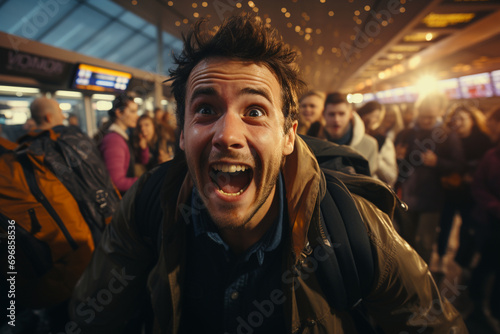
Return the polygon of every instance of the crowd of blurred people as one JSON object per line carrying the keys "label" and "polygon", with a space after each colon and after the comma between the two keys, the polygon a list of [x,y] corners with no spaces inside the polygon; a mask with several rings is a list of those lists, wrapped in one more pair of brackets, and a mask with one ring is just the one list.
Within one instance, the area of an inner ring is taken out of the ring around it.
{"label": "crowd of blurred people", "polygon": [[[460,221],[459,244],[454,260],[461,269],[460,283],[467,285],[474,314],[484,317],[484,312],[500,320],[500,248],[500,108],[492,111],[480,110],[467,101],[450,102],[442,93],[433,92],[419,98],[415,104],[383,105],[373,100],[356,107],[348,102],[345,94],[311,91],[300,98],[299,133],[321,138],[342,145],[348,145],[368,160],[372,176],[381,180],[393,189],[408,209],[397,208],[393,222],[401,235],[430,266],[433,257],[437,259],[431,269],[435,275],[446,275],[448,263],[452,260],[446,258],[450,234],[454,221]],[[485,288],[487,280],[493,273],[495,278],[492,286]]]}

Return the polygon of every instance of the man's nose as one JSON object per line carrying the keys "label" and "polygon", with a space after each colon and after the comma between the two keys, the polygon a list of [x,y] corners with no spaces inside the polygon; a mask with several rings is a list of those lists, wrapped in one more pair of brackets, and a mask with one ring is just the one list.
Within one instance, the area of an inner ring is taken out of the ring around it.
{"label": "man's nose", "polygon": [[237,112],[226,111],[223,116],[218,119],[215,126],[215,133],[212,142],[213,146],[217,148],[222,150],[229,149],[238,149],[244,147],[244,122],[241,117]]}

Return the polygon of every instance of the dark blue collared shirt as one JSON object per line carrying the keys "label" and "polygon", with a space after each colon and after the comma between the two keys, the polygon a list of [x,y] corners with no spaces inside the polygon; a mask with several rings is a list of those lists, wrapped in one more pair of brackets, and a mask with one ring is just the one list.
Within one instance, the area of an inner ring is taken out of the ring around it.
{"label": "dark blue collared shirt", "polygon": [[[260,240],[239,256],[235,256],[219,235],[218,230],[205,209],[192,208],[191,224],[188,229],[188,247],[185,290],[183,304],[183,317],[181,324],[181,333],[285,333],[285,325],[283,314],[283,306],[285,298],[281,280],[283,243],[284,233],[287,233],[284,223],[287,216],[285,209],[283,184],[281,174],[278,180],[276,193],[279,197],[279,209],[277,219]],[[202,203],[195,188],[192,197],[192,203]]]}

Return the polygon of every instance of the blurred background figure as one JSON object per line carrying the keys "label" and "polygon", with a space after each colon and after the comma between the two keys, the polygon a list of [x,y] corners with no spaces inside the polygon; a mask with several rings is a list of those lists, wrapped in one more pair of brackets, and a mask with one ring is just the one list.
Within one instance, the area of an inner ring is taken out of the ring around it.
{"label": "blurred background figure", "polygon": [[400,131],[404,129],[404,125],[399,106],[394,104],[390,105],[384,105],[385,113],[380,124],[376,130],[379,133],[385,136],[393,142]]}
{"label": "blurred background figure", "polygon": [[325,101],[325,105],[323,113],[325,124],[318,133],[318,137],[335,143],[341,145],[348,145],[362,155],[368,161],[371,175],[375,175],[377,169],[378,155],[378,145],[376,140],[365,132],[365,126],[359,115],[352,110],[352,106],[347,100],[346,94],[336,92],[328,94]]}
{"label": "blurred background figure", "polygon": [[397,179],[398,173],[398,168],[396,162],[396,154],[394,145],[392,140],[388,139],[385,135],[377,131],[385,114],[385,108],[379,102],[371,101],[363,105],[357,112],[364,124],[366,133],[370,135],[376,139],[378,146],[378,153],[377,168],[374,175],[381,180],[393,187]]}
{"label": "blurred background figure", "polygon": [[41,131],[50,129],[58,125],[63,125],[63,123],[66,118],[61,109],[58,102],[56,100],[45,97],[41,97],[36,99],[32,102],[30,106],[31,118],[27,120],[26,125],[30,119],[35,122],[35,126],[29,125],[26,126],[30,128],[29,131],[36,129]]}
{"label": "blurred background figure", "polygon": [[[479,263],[473,270],[470,285],[470,294],[474,303],[475,309],[471,317],[486,318],[485,313],[492,316],[498,324],[500,320],[500,108],[488,115],[487,122],[495,147],[487,151],[477,167],[472,184],[472,193],[477,202],[474,211],[477,222],[479,251],[481,255]],[[492,285],[486,284],[492,273],[494,275]]]}
{"label": "blurred background figure", "polygon": [[313,90],[308,92],[299,98],[299,121],[297,131],[297,133],[310,136],[317,137],[319,129],[324,122],[323,117],[323,111],[325,99],[325,94],[322,92]]}
{"label": "blurred background figure", "polygon": [[[113,102],[113,107],[108,112],[109,120],[103,124],[96,136],[96,140],[100,151],[112,180],[119,191],[123,194],[128,190],[137,179],[135,175],[135,157],[129,141],[128,128],[136,128],[138,117],[138,105],[134,102],[134,98],[126,94],[119,94]],[[149,151],[146,138],[142,137],[140,146],[139,162],[145,165],[149,162]]]}
{"label": "blurred background figure", "polygon": [[489,137],[484,115],[481,111],[474,107],[459,103],[451,107],[444,124],[452,132],[456,133],[460,139],[465,159],[465,164],[460,172],[455,172],[442,179],[444,190],[444,204],[440,222],[440,229],[438,241],[439,270],[446,268],[443,259],[447,251],[448,241],[454,218],[456,213],[460,213],[461,223],[459,245],[455,260],[464,270],[469,270],[475,252],[474,227],[473,217],[471,213],[475,201],[471,191],[471,185],[474,173],[483,155],[493,146]]}
{"label": "blurred background figure", "polygon": [[404,129],[408,129],[414,126],[414,122],[416,117],[416,111],[415,107],[413,103],[407,103],[401,109],[401,114],[403,122],[403,127]]}
{"label": "blurred background figure", "polygon": [[134,151],[136,161],[140,161],[141,156],[143,149],[141,145],[145,141],[149,150],[149,159],[147,163],[148,164],[136,163],[135,176],[141,176],[144,172],[149,170],[158,164],[165,162],[173,158],[173,147],[168,145],[167,140],[162,136],[161,127],[155,124],[153,119],[148,115],[144,114],[139,117],[136,128],[134,130],[132,136],[132,144]]}
{"label": "blurred background figure", "polygon": [[153,115],[155,123],[158,124],[162,123],[162,120],[165,112],[162,108],[158,107],[155,107],[153,111]]}
{"label": "blurred background figure", "polygon": [[74,114],[70,114],[68,118],[68,124],[74,126],[79,127],[80,125],[79,119],[77,115]]}
{"label": "blurred background figure", "polygon": [[463,154],[460,141],[456,133],[448,132],[442,127],[441,116],[448,105],[444,94],[432,93],[421,97],[416,103],[418,114],[414,126],[399,133],[396,139],[397,152],[402,160],[399,164],[399,179],[401,183],[401,194],[409,209],[405,216],[404,221],[399,222],[402,237],[418,252],[429,265],[436,237],[444,200],[444,191],[441,177],[449,175],[455,172],[460,172],[463,165]]}

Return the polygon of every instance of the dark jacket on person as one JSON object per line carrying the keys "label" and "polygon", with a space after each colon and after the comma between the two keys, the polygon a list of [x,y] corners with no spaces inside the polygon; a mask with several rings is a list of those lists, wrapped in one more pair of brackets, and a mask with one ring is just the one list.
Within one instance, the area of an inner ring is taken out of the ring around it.
{"label": "dark jacket on person", "polygon": [[[73,319],[86,333],[115,333],[125,326],[142,288],[147,285],[151,297],[154,314],[155,333],[178,333],[183,312],[182,303],[185,294],[184,281],[186,266],[186,239],[187,227],[183,214],[194,187],[184,161],[177,155],[172,162],[161,189],[163,218],[161,246],[157,260],[148,241],[140,234],[141,222],[135,219],[136,192],[140,191],[140,182],[134,184],[124,197],[120,210],[115,216],[95,253],[92,261],[76,287],[70,309]],[[368,231],[368,236],[373,250],[375,277],[371,290],[364,300],[367,310],[387,333],[414,332],[421,329],[436,333],[468,333],[459,314],[446,299],[441,297],[427,266],[412,248],[395,231],[388,216],[369,201],[352,193],[352,200],[359,211]],[[287,240],[283,240],[285,248],[281,271],[292,270],[302,258],[301,254],[308,243],[309,231],[318,224],[321,215],[319,204],[326,191],[326,180],[313,153],[301,138],[297,138],[294,151],[286,160],[281,170],[284,182],[290,232]],[[348,312],[340,312],[330,307],[316,278],[316,274],[313,270],[310,275],[297,277],[290,283],[283,283],[285,319],[288,333],[357,333],[352,319]],[[88,301],[111,286],[116,291],[100,310],[92,313]],[[124,287],[118,291],[117,275],[121,277]]]}
{"label": "dark jacket on person", "polygon": [[500,224],[500,146],[489,150],[481,160],[478,167],[477,167],[472,185],[472,191],[473,195],[476,200],[476,207],[475,211],[478,222],[486,227],[492,224]]}
{"label": "dark jacket on person", "polygon": [[[405,159],[399,162],[399,180],[402,190],[402,199],[407,203],[409,210],[417,212],[439,212],[442,208],[444,197],[444,190],[440,179],[455,172],[461,172],[464,168],[464,158],[461,143],[459,138],[455,133],[447,131],[439,125],[431,130],[423,130],[416,127],[401,131],[396,138],[395,145],[402,145],[407,147],[406,152]],[[424,165],[421,154],[427,150],[433,151],[437,156],[437,165],[432,167]]]}

